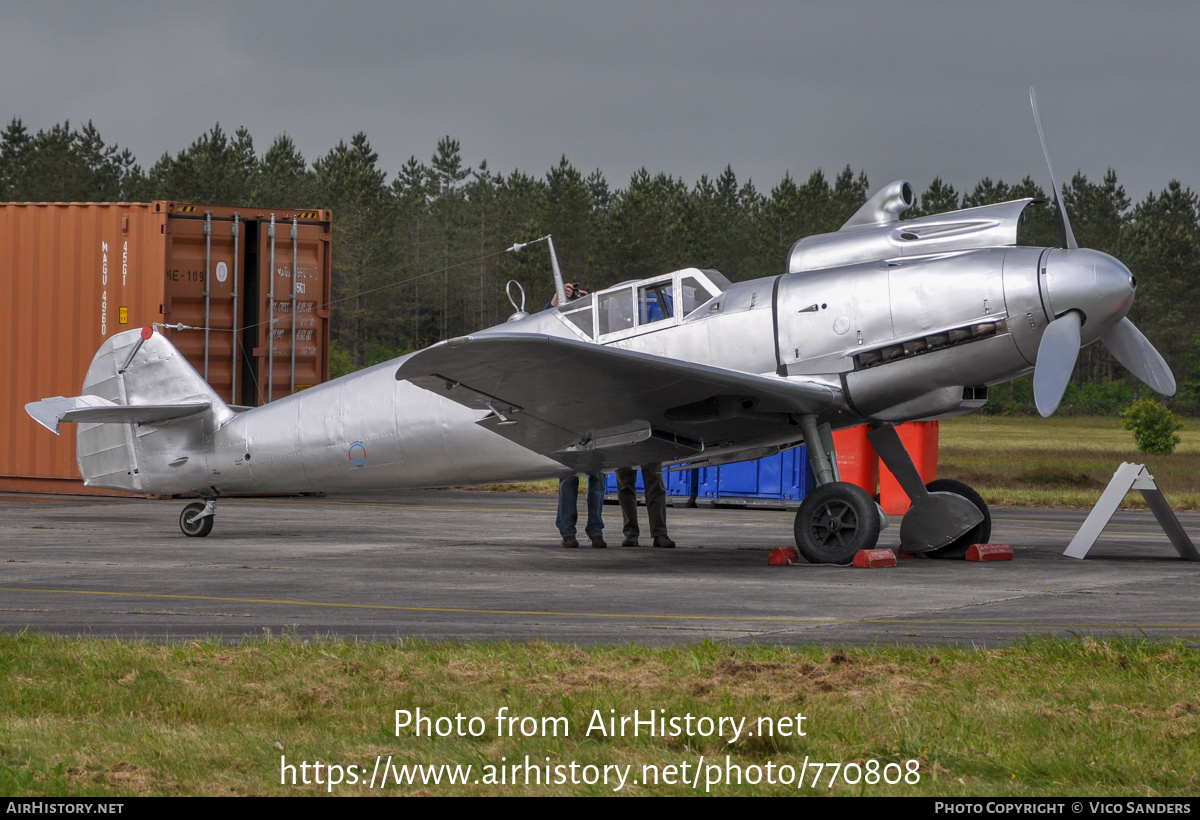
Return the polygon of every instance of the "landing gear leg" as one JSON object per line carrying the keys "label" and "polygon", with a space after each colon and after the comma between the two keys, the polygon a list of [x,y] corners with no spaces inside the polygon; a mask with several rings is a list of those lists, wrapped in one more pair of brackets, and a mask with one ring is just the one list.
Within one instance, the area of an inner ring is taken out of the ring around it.
{"label": "landing gear leg", "polygon": [[185,506],[181,512],[179,521],[181,529],[186,536],[193,537],[206,537],[213,529],[216,498],[210,498],[203,502],[192,502]]}
{"label": "landing gear leg", "polygon": [[850,564],[858,551],[875,548],[881,528],[885,523],[874,500],[857,485],[839,481],[836,456],[829,424],[818,425],[814,415],[805,415],[800,417],[800,425],[804,434],[807,452],[818,486],[807,495],[796,514],[794,532],[798,551],[811,563]]}
{"label": "landing gear leg", "polygon": [[829,424],[817,425],[816,415],[807,414],[800,416],[800,424],[804,437],[808,457],[818,486],[839,481],[836,454],[833,447],[832,435]]}
{"label": "landing gear leg", "polygon": [[[910,553],[930,553],[944,548],[955,549],[961,545],[964,552],[969,543],[962,545],[962,539],[972,537],[977,528],[987,520],[987,529],[990,536],[990,520],[986,506],[970,488],[954,481],[955,489],[936,481],[926,487],[893,425],[877,426],[867,434],[869,441],[910,499],[912,504],[902,521],[900,534],[902,547]],[[969,491],[974,498],[968,497],[961,489]]]}

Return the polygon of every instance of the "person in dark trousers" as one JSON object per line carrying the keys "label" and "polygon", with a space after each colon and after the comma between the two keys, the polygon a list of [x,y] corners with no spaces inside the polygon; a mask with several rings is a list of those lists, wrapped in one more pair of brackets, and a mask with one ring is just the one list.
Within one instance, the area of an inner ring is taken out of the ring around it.
{"label": "person in dark trousers", "polygon": [[[579,548],[577,532],[578,511],[577,507],[579,476],[560,479],[556,525],[562,538],[562,547],[567,548]],[[603,528],[602,513],[605,490],[605,479],[601,473],[587,475],[587,519],[585,530],[593,548],[606,548],[607,544],[602,535]],[[565,283],[564,288],[568,301],[584,296],[588,293],[572,283]],[[544,308],[549,309],[557,305],[557,293]]]}
{"label": "person in dark trousers", "polygon": [[[668,536],[666,522],[666,491],[661,472],[661,463],[641,464],[647,511],[653,546],[657,548],[674,548],[677,544]],[[638,547],[640,532],[637,517],[636,485],[637,469],[630,467],[617,469],[618,500],[623,516],[623,539],[622,547]]]}

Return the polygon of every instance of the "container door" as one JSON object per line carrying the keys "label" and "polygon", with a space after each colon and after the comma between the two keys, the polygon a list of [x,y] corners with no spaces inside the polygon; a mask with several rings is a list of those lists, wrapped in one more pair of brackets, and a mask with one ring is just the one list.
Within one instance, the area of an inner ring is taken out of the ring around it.
{"label": "container door", "polygon": [[244,267],[239,236],[234,233],[234,219],[227,217],[215,217],[197,207],[194,211],[171,214],[167,221],[166,238],[164,322],[169,326],[183,325],[184,329],[164,329],[168,338],[224,400],[239,404],[234,391],[235,331],[239,323],[234,320]]}
{"label": "container door", "polygon": [[258,342],[254,350],[257,380],[256,403],[263,404],[325,381],[328,377],[330,278],[330,242],[329,223],[303,218],[285,220],[265,218],[258,222]]}

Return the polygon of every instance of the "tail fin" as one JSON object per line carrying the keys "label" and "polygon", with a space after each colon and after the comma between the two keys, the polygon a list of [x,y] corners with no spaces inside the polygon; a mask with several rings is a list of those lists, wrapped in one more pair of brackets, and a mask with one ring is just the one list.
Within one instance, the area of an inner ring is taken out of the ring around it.
{"label": "tail fin", "polygon": [[85,378],[81,396],[69,398],[58,396],[27,404],[26,411],[36,421],[57,434],[60,423],[78,423],[77,460],[85,485],[144,492],[143,471],[162,472],[167,464],[203,447],[203,441],[235,414],[164,335],[146,330],[115,334],[98,349]]}

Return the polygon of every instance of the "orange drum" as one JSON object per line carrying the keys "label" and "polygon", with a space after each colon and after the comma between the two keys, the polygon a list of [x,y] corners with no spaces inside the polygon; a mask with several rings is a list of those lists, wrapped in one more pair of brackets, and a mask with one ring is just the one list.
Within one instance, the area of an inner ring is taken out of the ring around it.
{"label": "orange drum", "polygon": [[878,456],[866,436],[869,429],[865,424],[854,427],[833,431],[834,446],[837,453],[839,474],[842,481],[857,485],[873,498],[877,498],[880,467]]}

